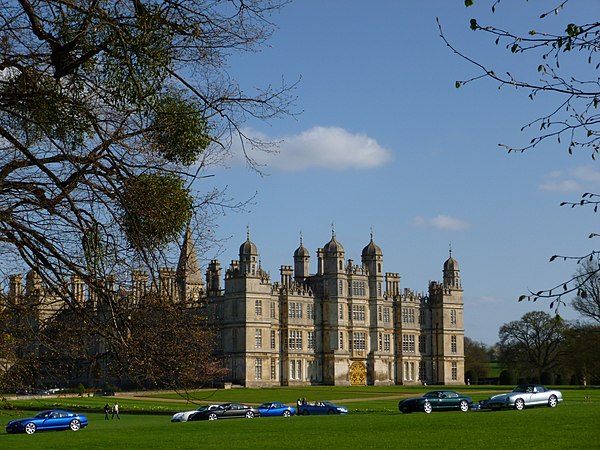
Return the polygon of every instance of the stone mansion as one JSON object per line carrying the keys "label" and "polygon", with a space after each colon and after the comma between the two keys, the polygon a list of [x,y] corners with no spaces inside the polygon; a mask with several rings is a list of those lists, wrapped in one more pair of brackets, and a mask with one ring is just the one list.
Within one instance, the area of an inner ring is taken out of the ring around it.
{"label": "stone mansion", "polygon": [[[258,248],[248,237],[239,250],[239,260],[232,261],[224,276],[224,287],[220,283],[222,271],[218,261],[211,261],[206,272],[206,286],[201,286],[206,296],[210,319],[217,329],[216,354],[230,371],[229,382],[250,387],[321,384],[327,385],[464,384],[464,344],[463,299],[458,262],[450,256],[443,266],[443,281],[429,283],[428,294],[418,294],[408,289],[401,289],[399,273],[383,272],[383,254],[372,238],[362,251],[360,265],[345,257],[345,251],[333,232],[330,241],[316,251],[316,273],[310,274],[310,254],[301,241],[293,256],[293,266],[281,265],[279,281],[273,282],[261,267]],[[189,242],[183,248],[195,260],[192,247]]]}
{"label": "stone mansion", "polygon": [[[200,310],[207,313],[209,323],[216,329],[215,355],[229,373],[224,381],[249,387],[324,385],[464,384],[464,346],[463,297],[458,262],[450,256],[443,265],[442,282],[430,282],[425,295],[400,287],[400,274],[383,271],[383,253],[371,238],[362,251],[360,264],[348,259],[333,230],[330,241],[316,251],[316,273],[310,273],[311,255],[301,242],[293,254],[293,265],[281,265],[278,281],[271,281],[269,274],[262,269],[258,249],[248,236],[239,249],[239,260],[233,260],[223,275],[219,261],[211,260],[203,276],[189,229],[184,238],[177,268],[160,269],[156,285],[148,282],[148,275],[138,270],[131,273],[131,290],[124,295],[135,303],[156,288],[176,302],[188,301],[191,313]],[[60,312],[61,302],[49,302],[38,276],[31,270],[22,290],[22,275],[11,276],[8,302],[16,302],[21,298],[44,298],[40,303],[54,305],[42,311],[44,315],[51,317]],[[74,290],[81,303],[91,305],[97,315],[102,313],[90,296],[86,300],[83,283],[74,279]],[[103,378],[89,377],[80,380],[87,384],[98,384]]]}

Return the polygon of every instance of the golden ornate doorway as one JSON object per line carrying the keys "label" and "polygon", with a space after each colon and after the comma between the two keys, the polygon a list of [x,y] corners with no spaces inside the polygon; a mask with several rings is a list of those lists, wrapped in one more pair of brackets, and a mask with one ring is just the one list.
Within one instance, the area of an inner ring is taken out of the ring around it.
{"label": "golden ornate doorway", "polygon": [[366,368],[364,364],[360,362],[353,362],[350,368],[350,372],[349,376],[351,385],[366,385]]}

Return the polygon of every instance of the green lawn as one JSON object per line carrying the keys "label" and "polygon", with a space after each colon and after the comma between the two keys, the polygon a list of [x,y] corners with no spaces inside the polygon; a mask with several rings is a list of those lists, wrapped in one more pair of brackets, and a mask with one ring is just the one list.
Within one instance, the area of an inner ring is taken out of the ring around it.
{"label": "green lawn", "polygon": [[[122,420],[104,420],[103,414],[89,413],[90,427],[75,433],[69,431],[38,433],[32,436],[6,434],[0,430],[0,449],[183,449],[206,448],[224,449],[283,448],[352,449],[369,448],[537,448],[600,448],[597,430],[600,419],[600,390],[563,389],[565,401],[554,409],[544,407],[522,411],[478,412],[445,412],[400,414],[397,409],[398,399],[380,397],[417,393],[402,386],[390,388],[340,388],[304,389],[313,398],[317,398],[316,393],[328,393],[327,398],[343,392],[350,414],[345,416],[240,419],[211,422],[170,423],[168,415],[140,415],[132,413],[133,409],[123,408]],[[259,398],[258,393],[269,394],[261,397],[261,401],[273,398],[296,397],[298,391],[290,389],[239,389],[237,398]],[[477,400],[486,397],[481,386],[470,386],[457,390],[468,392]],[[23,411],[0,411],[0,423],[4,423],[14,417],[25,417]],[[131,400],[131,402],[144,403],[150,411],[162,402],[155,398],[148,400]],[[82,400],[103,404],[107,399],[91,398]],[[378,400],[365,400],[365,394],[370,397]],[[214,395],[226,395],[224,391]],[[142,404],[136,410],[144,409]]]}

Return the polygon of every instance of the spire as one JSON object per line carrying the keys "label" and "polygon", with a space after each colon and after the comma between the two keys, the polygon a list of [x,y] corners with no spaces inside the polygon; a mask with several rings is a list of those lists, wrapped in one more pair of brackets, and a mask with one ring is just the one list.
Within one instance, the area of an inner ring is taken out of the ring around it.
{"label": "spire", "polygon": [[177,269],[177,274],[178,278],[183,278],[188,283],[199,284],[203,284],[202,275],[200,269],[197,255],[191,231],[188,224],[181,249],[181,251]]}

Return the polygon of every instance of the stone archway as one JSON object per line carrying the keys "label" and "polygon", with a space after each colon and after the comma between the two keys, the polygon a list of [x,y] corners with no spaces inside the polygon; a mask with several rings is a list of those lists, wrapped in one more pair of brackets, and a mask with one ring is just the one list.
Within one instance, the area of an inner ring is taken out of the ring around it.
{"label": "stone archway", "polygon": [[367,373],[366,368],[364,364],[360,362],[353,362],[350,367],[349,378],[351,385],[366,385],[367,377]]}

